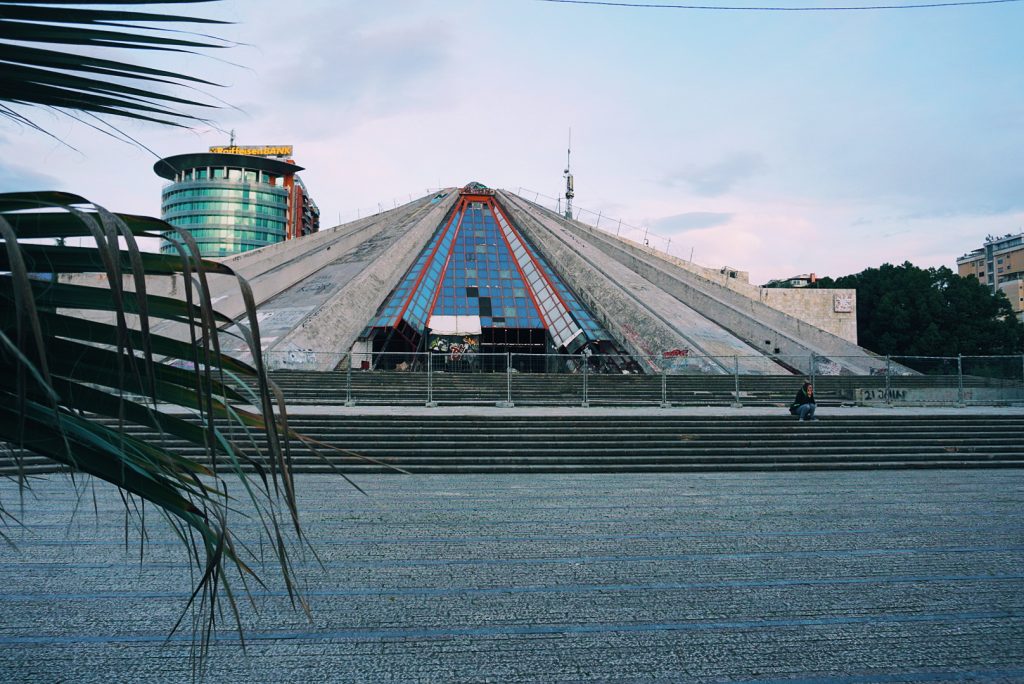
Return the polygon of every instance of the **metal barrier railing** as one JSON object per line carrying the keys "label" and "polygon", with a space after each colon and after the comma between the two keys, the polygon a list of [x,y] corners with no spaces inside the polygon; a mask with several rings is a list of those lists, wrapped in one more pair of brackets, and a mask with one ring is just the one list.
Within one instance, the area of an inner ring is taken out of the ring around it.
{"label": "metal barrier railing", "polygon": [[[536,354],[476,351],[460,348],[439,352],[264,352],[267,368],[277,371],[331,371],[332,381],[290,391],[305,401],[423,405],[456,404],[533,405],[639,405],[668,407],[678,405],[777,405],[789,403],[804,380],[814,384],[819,401],[836,404],[887,406],[903,405],[948,406],[1024,404],[1024,355],[939,357],[935,356],[866,357],[784,356],[703,356],[675,353],[636,358],[590,354]],[[287,373],[277,378],[287,385]]]}

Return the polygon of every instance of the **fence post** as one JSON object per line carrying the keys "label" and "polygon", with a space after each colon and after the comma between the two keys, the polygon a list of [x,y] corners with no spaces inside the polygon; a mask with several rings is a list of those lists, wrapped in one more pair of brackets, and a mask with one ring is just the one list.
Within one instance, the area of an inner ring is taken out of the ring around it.
{"label": "fence post", "polygon": [[432,374],[432,352],[428,350],[427,353],[427,401],[425,406],[430,407],[436,407],[438,403],[433,400],[433,389],[432,385],[433,381]]}
{"label": "fence post", "polygon": [[352,398],[352,356],[351,352],[346,355],[347,359],[346,378],[346,397],[345,406],[351,407],[356,405]]}
{"label": "fence post", "polygon": [[812,386],[816,385],[816,356],[813,351],[810,355],[810,359],[809,374],[810,382]]}
{"label": "fence post", "polygon": [[964,398],[963,373],[962,360],[962,354],[958,354],[957,360],[958,390],[956,407],[965,407]]}
{"label": "fence post", "polygon": [[734,400],[731,406],[735,408],[739,408],[743,406],[740,399],[739,370],[739,356],[734,354]]}
{"label": "fence post", "polygon": [[885,400],[887,405],[891,407],[892,403],[891,382],[891,359],[890,355],[886,355],[885,391]]}
{"label": "fence post", "polygon": [[511,352],[506,352],[506,400],[497,402],[497,406],[501,408],[510,408],[514,407],[511,396],[511,381],[512,377]]}
{"label": "fence post", "polygon": [[589,367],[588,358],[582,354],[580,356],[583,366],[583,400],[581,406],[584,407],[589,407],[588,390],[588,365]]}
{"label": "fence post", "polygon": [[660,408],[670,408],[671,404],[667,398],[667,366],[665,358],[662,356],[661,363],[661,401]]}

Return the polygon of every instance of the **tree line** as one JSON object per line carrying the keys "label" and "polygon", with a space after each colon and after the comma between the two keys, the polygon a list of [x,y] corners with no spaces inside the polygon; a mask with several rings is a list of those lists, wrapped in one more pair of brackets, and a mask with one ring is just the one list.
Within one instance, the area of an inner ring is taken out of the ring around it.
{"label": "tree line", "polygon": [[[854,274],[836,278],[822,277],[810,286],[817,288],[849,288],[857,291],[858,344],[879,354],[915,356],[995,355],[1024,353],[1024,326],[1015,315],[1010,302],[1001,290],[996,292],[973,276],[962,277],[946,267],[921,269],[908,261],[900,265],[885,264]],[[768,287],[790,287],[784,283],[774,283]]]}

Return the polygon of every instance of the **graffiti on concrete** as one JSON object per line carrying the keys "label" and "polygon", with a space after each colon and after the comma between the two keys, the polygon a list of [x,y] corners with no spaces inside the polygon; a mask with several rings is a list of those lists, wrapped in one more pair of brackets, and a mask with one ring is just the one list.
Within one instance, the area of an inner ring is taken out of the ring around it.
{"label": "graffiti on concrete", "polygon": [[676,348],[662,353],[662,365],[664,370],[671,373],[678,372],[689,367],[689,355],[690,349],[680,349]]}
{"label": "graffiti on concrete", "polygon": [[645,339],[628,323],[622,323],[621,328],[630,342],[647,355],[654,355],[653,351],[649,346]]}
{"label": "graffiti on concrete", "polygon": [[909,398],[907,390],[903,389],[889,388],[891,389],[878,388],[876,389],[858,389],[857,393],[860,401],[868,403],[889,402],[896,402],[905,401]]}
{"label": "graffiti on concrete", "polygon": [[837,376],[841,374],[842,367],[841,364],[831,360],[818,358],[815,363],[815,371],[816,375],[825,376]]}

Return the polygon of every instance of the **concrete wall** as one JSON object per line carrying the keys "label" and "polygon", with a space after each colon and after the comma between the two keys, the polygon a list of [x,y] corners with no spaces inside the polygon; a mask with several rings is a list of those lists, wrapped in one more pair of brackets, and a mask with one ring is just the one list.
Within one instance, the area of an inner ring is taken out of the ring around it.
{"label": "concrete wall", "polygon": [[[855,344],[857,343],[856,289],[763,288],[759,287],[757,295],[762,303]],[[848,297],[853,309],[848,312],[835,312],[835,297]]]}
{"label": "concrete wall", "polygon": [[1004,293],[1011,305],[1015,313],[1020,320],[1024,321],[1024,280],[1012,280],[1014,281],[1005,282],[998,285],[998,289]]}
{"label": "concrete wall", "polygon": [[892,388],[888,390],[875,388],[859,389],[853,391],[856,405],[873,406],[887,405],[896,406],[920,406],[940,404],[945,405],[957,404],[962,399],[964,404],[978,404],[991,405],[1024,403],[1024,390],[1016,388],[964,388],[961,395],[957,388]]}

